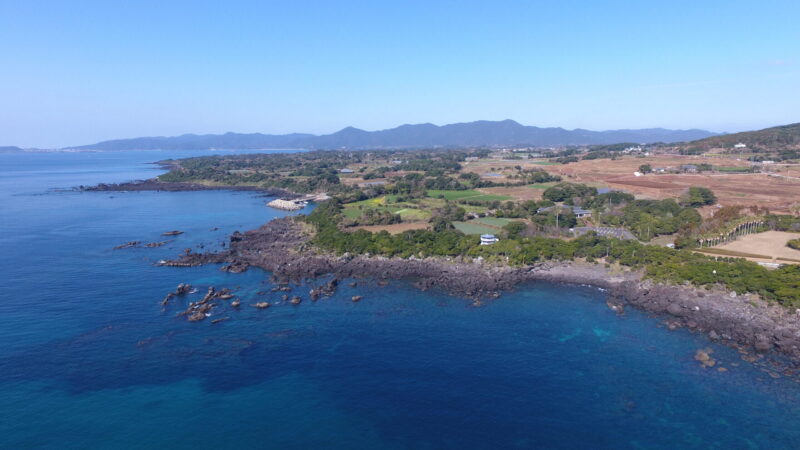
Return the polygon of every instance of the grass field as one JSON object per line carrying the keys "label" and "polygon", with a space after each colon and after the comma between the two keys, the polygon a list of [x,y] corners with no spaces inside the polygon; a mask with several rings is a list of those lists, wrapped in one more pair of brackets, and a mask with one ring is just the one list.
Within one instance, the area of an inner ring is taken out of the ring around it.
{"label": "grass field", "polygon": [[387,196],[381,196],[383,197],[378,197],[361,201],[350,203],[345,206],[350,207],[356,207],[356,208],[360,206],[365,207],[376,207],[385,205],[388,203]]}
{"label": "grass field", "polygon": [[453,222],[454,227],[458,230],[465,234],[471,235],[480,234],[496,234],[498,230],[495,228],[490,227],[474,223],[473,220],[469,222]]}
{"label": "grass field", "polygon": [[430,190],[426,192],[429,197],[438,198],[441,196],[445,199],[450,201],[455,200],[482,195],[484,194],[474,190]]}
{"label": "grass field", "polygon": [[744,173],[749,172],[750,168],[749,167],[725,166],[719,166],[715,167],[715,169],[720,172],[731,173]]}
{"label": "grass field", "polygon": [[426,192],[429,197],[436,198],[442,196],[447,200],[454,201],[470,199],[468,200],[485,201],[504,201],[511,200],[511,197],[500,195],[487,194],[474,190],[430,190]]}
{"label": "grass field", "polygon": [[363,211],[358,209],[354,207],[353,208],[349,207],[344,207],[346,208],[343,208],[342,212],[344,216],[351,219],[355,219],[361,216]]}
{"label": "grass field", "polygon": [[429,219],[431,217],[431,213],[427,211],[413,208],[402,208],[392,212],[400,215],[403,220],[408,222],[415,221],[420,221]]}
{"label": "grass field", "polygon": [[431,217],[431,212],[419,209],[418,205],[411,203],[393,203],[397,196],[389,195],[347,204],[343,209],[344,216],[351,219],[359,218],[365,210],[370,209],[381,211],[388,211],[394,214],[399,214],[404,221],[412,222],[415,221],[425,221]]}
{"label": "grass field", "polygon": [[470,223],[475,223],[488,226],[493,227],[501,228],[509,223],[515,221],[512,219],[501,218],[491,217],[482,217],[484,218],[479,218],[471,220]]}

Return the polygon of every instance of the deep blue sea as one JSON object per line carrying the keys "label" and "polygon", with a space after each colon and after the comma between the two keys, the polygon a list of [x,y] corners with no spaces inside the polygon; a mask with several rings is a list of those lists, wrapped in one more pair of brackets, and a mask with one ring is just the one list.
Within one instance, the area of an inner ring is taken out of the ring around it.
{"label": "deep blue sea", "polygon": [[[467,300],[434,292],[421,292],[400,281],[383,288],[368,282],[354,288],[345,283],[332,298],[310,302],[307,285],[294,288],[306,300],[299,306],[279,304],[280,293],[256,294],[270,289],[269,274],[259,270],[230,275],[213,266],[186,269],[157,267],[152,263],[190,248],[217,248],[234,230],[248,230],[284,213],[264,207],[265,198],[246,192],[90,193],[67,190],[73,186],[147,178],[161,172],[148,161],[210,152],[123,152],[101,153],[0,155],[0,447],[4,449],[229,448],[419,449],[520,448],[673,448],[767,449],[800,448],[800,384],[785,378],[775,379],[741,360],[735,351],[685,331],[667,331],[657,319],[630,309],[620,318],[606,307],[603,293],[593,288],[547,284],[528,285],[476,309]],[[239,312],[223,306],[204,322],[191,323],[175,315],[188,300],[177,300],[163,311],[159,302],[180,282],[189,282],[201,290],[187,299],[198,299],[209,285],[234,289],[244,304]],[[111,249],[130,240],[160,241],[162,232],[178,229],[186,232],[161,248]],[[710,348],[725,372],[701,368],[692,356],[700,348]],[[264,311],[248,306],[262,299],[279,303]],[[231,320],[213,325],[210,319],[226,316]],[[364,297],[358,304],[349,300],[355,293]]]}

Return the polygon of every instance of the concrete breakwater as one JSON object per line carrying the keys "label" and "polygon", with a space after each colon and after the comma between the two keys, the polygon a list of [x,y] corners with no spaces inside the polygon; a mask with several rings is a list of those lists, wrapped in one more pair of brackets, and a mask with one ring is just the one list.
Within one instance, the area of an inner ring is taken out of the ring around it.
{"label": "concrete breakwater", "polygon": [[304,208],[307,204],[305,201],[297,200],[275,199],[267,203],[267,206],[278,209],[290,211],[295,211]]}

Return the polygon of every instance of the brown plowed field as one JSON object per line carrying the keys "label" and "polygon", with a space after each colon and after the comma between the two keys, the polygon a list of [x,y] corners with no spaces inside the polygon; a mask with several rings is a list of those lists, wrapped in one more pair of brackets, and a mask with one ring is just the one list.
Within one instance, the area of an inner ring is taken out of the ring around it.
{"label": "brown plowed field", "polygon": [[431,225],[428,223],[397,223],[399,224],[384,225],[362,226],[347,228],[346,231],[354,231],[361,229],[375,233],[386,230],[391,234],[396,234],[404,232],[404,231],[422,229],[429,229]]}
{"label": "brown plowed field", "polygon": [[748,162],[719,158],[668,156],[653,156],[645,158],[628,157],[617,160],[593,160],[556,166],[539,166],[551,173],[561,175],[567,181],[596,184],[603,184],[613,188],[621,189],[643,198],[659,199],[680,197],[691,186],[709,187],[717,196],[721,205],[756,205],[769,208],[772,212],[783,213],[790,213],[793,206],[800,205],[800,178],[793,178],[797,168],[786,168],[779,164],[770,167],[770,170],[778,171],[782,175],[789,173],[791,177],[781,176],[773,176],[765,173],[749,174],[650,174],[638,177],[633,175],[640,165],[649,164],[653,167],[678,167],[684,164],[696,164],[707,163],[716,166],[747,166]]}

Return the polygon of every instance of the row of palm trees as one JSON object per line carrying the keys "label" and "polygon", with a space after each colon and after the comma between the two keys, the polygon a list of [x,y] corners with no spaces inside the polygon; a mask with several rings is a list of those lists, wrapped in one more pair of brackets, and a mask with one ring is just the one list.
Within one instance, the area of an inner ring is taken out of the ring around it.
{"label": "row of palm trees", "polygon": [[743,220],[735,225],[730,229],[719,234],[707,235],[700,238],[698,240],[700,247],[712,247],[718,245],[727,243],[736,240],[737,237],[749,234],[756,233],[763,231],[765,223],[762,218],[744,218]]}

